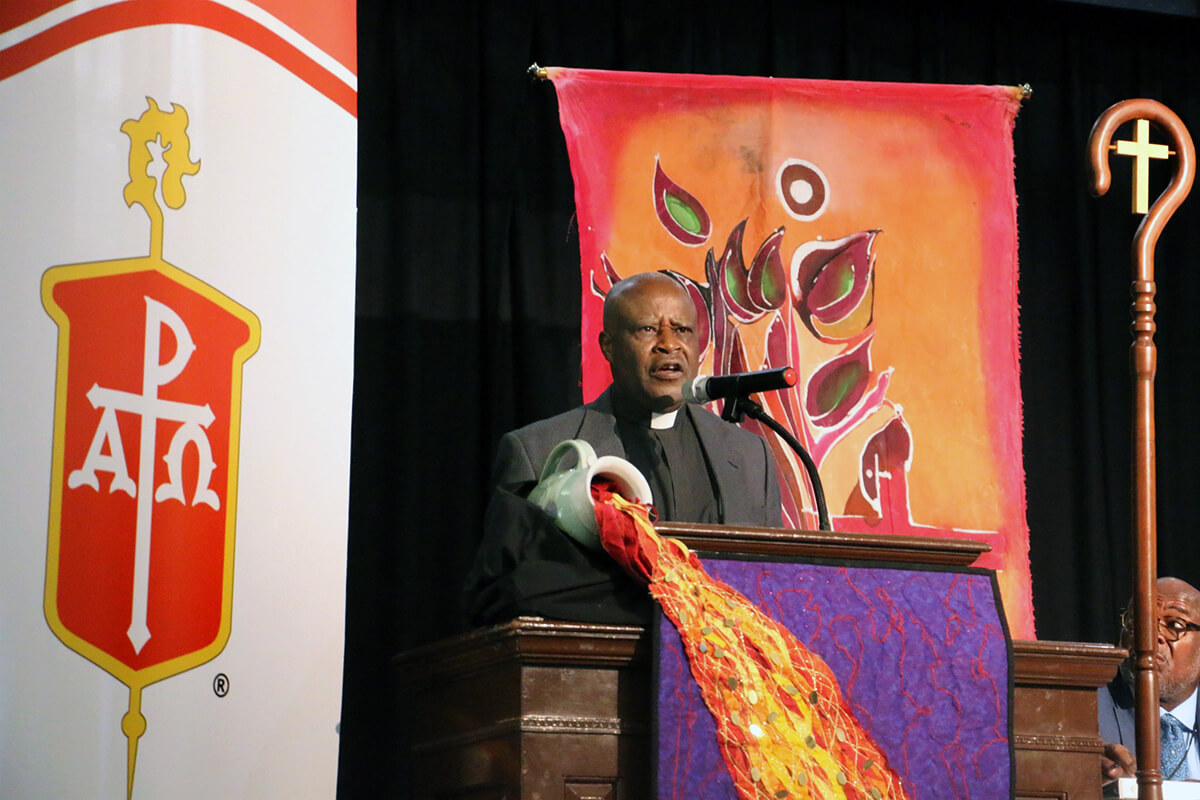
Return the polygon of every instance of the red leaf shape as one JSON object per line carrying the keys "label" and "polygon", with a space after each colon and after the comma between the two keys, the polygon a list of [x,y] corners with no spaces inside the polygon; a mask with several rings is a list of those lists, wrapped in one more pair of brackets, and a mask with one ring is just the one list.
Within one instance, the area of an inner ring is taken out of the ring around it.
{"label": "red leaf shape", "polygon": [[712,224],[708,213],[698,199],[668,177],[657,159],[653,188],[656,215],[661,223],[671,236],[687,246],[697,246],[704,243],[711,236]]}
{"label": "red leaf shape", "polygon": [[866,390],[871,376],[870,354],[869,347],[874,337],[868,337],[858,345],[821,366],[814,374],[806,390],[805,407],[812,424],[822,427],[832,427],[846,417],[862,397]]}
{"label": "red leaf shape", "polygon": [[772,310],[780,308],[787,298],[787,281],[780,250],[785,229],[781,226],[764,240],[754,258],[749,271],[749,299],[761,310]]}
{"label": "red leaf shape", "polygon": [[828,325],[844,320],[856,311],[867,295],[873,281],[874,257],[871,247],[878,230],[857,233],[832,241],[817,241],[807,242],[797,248],[792,260],[792,286],[797,310],[806,326],[819,338],[826,338],[814,325],[814,320]]}
{"label": "red leaf shape", "polygon": [[724,252],[717,264],[717,277],[721,293],[729,312],[738,322],[747,323],[757,320],[765,309],[758,307],[752,299],[749,286],[749,276],[742,257],[742,239],[747,220],[742,220],[731,232]]}

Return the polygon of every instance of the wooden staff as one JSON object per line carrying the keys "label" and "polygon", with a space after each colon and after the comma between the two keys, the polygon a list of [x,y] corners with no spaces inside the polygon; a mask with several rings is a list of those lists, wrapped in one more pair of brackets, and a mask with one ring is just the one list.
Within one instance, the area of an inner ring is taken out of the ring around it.
{"label": "wooden staff", "polygon": [[[1134,236],[1133,249],[1131,378],[1133,385],[1132,453],[1133,534],[1135,742],[1138,756],[1137,787],[1141,800],[1162,800],[1157,678],[1155,668],[1158,622],[1155,607],[1157,567],[1156,536],[1156,488],[1154,382],[1156,370],[1154,252],[1161,231],[1191,189],[1195,170],[1195,153],[1191,137],[1178,116],[1161,103],[1148,99],[1129,99],[1111,106],[1097,119],[1089,138],[1089,158],[1093,179],[1090,192],[1096,197],[1106,193],[1112,181],[1107,159],[1110,151],[1134,157],[1134,213],[1146,214]],[[1148,211],[1148,159],[1178,156],[1172,181]],[[1175,150],[1149,142],[1150,121],[1172,138]],[[1114,133],[1123,123],[1136,120],[1135,140],[1112,143]]]}

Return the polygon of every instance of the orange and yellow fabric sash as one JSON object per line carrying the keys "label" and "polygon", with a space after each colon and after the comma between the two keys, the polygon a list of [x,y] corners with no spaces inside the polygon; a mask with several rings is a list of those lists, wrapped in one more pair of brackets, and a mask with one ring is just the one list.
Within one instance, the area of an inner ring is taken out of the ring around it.
{"label": "orange and yellow fabric sash", "polygon": [[644,583],[681,635],[694,678],[717,724],[719,747],[740,798],[810,798],[858,800],[909,799],[884,755],[851,713],[832,671],[821,658],[804,647],[787,629],[769,618],[740,593],[708,575],[697,557],[680,541],[658,535],[650,521],[648,507],[627,501],[608,487],[593,486],[601,540],[606,551],[629,573]]}

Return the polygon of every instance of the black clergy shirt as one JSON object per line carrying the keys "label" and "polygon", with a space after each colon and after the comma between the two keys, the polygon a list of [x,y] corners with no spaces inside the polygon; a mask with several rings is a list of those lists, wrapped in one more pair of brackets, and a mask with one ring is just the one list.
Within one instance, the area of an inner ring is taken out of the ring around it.
{"label": "black clergy shirt", "polygon": [[650,486],[659,520],[707,523],[720,523],[719,507],[709,466],[690,414],[685,406],[674,414],[669,427],[651,427],[668,422],[667,417],[631,419],[617,415],[617,432],[626,451],[626,457],[646,478]]}

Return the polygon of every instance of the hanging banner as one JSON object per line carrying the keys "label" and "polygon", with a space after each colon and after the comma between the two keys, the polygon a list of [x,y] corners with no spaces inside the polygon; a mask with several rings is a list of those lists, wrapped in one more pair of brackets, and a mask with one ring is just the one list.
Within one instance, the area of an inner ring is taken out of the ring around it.
{"label": "hanging banner", "polygon": [[184,0],[11,3],[0,10],[0,221],[0,384],[1,538],[0,706],[9,722],[0,733],[0,796],[28,798],[335,797],[343,646],[354,308],[357,98],[354,3]]}
{"label": "hanging banner", "polygon": [[[581,250],[584,401],[599,395],[611,378],[597,344],[603,297],[614,281],[640,271],[667,270],[691,292],[700,319],[703,374],[726,374],[792,365],[801,377],[794,389],[759,396],[768,413],[803,443],[818,467],[835,530],[978,539],[992,548],[977,564],[996,570],[1013,636],[1034,637],[1022,457],[1017,314],[1017,231],[1011,135],[1022,92],[1012,87],[891,84],[612,72],[551,68],[575,183]],[[786,525],[816,529],[815,503],[801,462],[781,439],[752,420],[743,425],[766,436],[780,467]]]}

